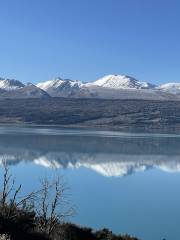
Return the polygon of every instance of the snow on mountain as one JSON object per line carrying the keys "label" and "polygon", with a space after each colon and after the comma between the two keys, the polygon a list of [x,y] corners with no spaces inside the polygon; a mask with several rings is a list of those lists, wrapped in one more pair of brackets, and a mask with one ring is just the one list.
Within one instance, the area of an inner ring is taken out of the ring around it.
{"label": "snow on mountain", "polygon": [[13,94],[16,98],[29,97],[42,97],[46,96],[57,97],[84,98],[94,98],[117,99],[129,99],[164,100],[180,100],[180,83],[169,83],[158,86],[147,82],[140,81],[130,76],[124,75],[108,75],[96,81],[84,83],[77,80],[63,79],[59,77],[52,80],[47,81],[31,86],[25,85],[21,82],[17,80],[0,78],[0,97],[13,97]]}
{"label": "snow on mountain", "polygon": [[76,92],[80,90],[81,86],[83,85],[82,82],[75,80],[65,79],[59,78],[55,78],[57,79],[46,81],[47,82],[38,83],[36,86],[42,89],[52,96],[55,97],[68,97],[73,96]]}
{"label": "snow on mountain", "polygon": [[50,97],[47,92],[38,87],[31,83],[28,83],[27,85],[22,88],[17,90],[17,93],[20,93],[22,97],[37,98],[45,98]]}
{"label": "snow on mountain", "polygon": [[40,83],[39,82],[36,86],[47,92],[50,96],[55,97],[61,97],[82,98],[95,98],[118,99],[135,99],[158,100],[167,100],[165,99],[171,100],[175,98],[172,93],[161,91],[156,85],[146,82],[142,82],[132,77],[123,75],[108,75],[94,82],[90,82],[84,83],[80,81],[75,80],[75,81],[68,79],[56,78],[56,79]]}
{"label": "snow on mountain", "polygon": [[47,92],[50,96],[55,97],[65,97],[86,98],[94,98],[121,99],[126,98],[126,99],[130,98],[137,99],[153,99],[164,100],[166,94],[159,94],[157,89],[155,92],[154,90],[156,86],[152,84],[144,82],[141,82],[133,78],[128,76],[114,75],[108,75],[103,78],[98,80],[94,82],[83,83],[80,81],[75,81],[67,79],[57,78],[54,80],[47,81],[42,83],[38,83],[36,86],[42,89]]}
{"label": "snow on mountain", "polygon": [[48,93],[34,85],[30,83],[20,88],[16,88],[12,91],[7,91],[1,94],[0,97],[7,98],[44,98],[51,97],[48,94]]}
{"label": "snow on mountain", "polygon": [[41,83],[39,83],[36,85],[42,89],[47,90],[50,88],[57,88],[61,87],[65,85],[69,85],[70,87],[79,86],[82,84],[80,81],[67,79],[63,79],[59,77],[53,80],[46,81]]}
{"label": "snow on mountain", "polygon": [[156,87],[156,85],[151,84],[147,82],[143,82],[139,81],[132,77],[124,75],[108,75],[92,83],[92,85],[108,88],[119,89],[152,89]]}
{"label": "snow on mountain", "polygon": [[11,79],[6,79],[0,78],[0,89],[2,89],[8,91],[19,89],[25,86],[23,83],[17,80]]}
{"label": "snow on mountain", "polygon": [[180,93],[180,83],[168,83],[161,85],[158,87],[156,88],[162,91],[168,92],[173,94],[177,94]]}

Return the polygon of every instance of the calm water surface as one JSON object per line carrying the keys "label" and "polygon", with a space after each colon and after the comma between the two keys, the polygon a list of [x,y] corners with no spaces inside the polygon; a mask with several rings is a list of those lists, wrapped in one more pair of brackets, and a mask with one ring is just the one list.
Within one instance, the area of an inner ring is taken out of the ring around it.
{"label": "calm water surface", "polygon": [[[162,240],[164,237],[167,240],[180,240],[180,135],[170,134],[144,134],[112,132],[104,131],[70,130],[52,128],[0,127],[0,159],[5,157],[11,167],[11,171],[15,175],[17,183],[23,183],[24,191],[27,192],[38,188],[40,178],[44,176],[48,177],[52,177],[56,168],[59,175],[64,177],[71,189],[71,202],[76,205],[77,213],[75,217],[71,220],[76,223],[97,228],[107,227],[118,233],[128,233],[139,237],[145,240]],[[2,181],[2,173],[1,171],[0,181]]]}

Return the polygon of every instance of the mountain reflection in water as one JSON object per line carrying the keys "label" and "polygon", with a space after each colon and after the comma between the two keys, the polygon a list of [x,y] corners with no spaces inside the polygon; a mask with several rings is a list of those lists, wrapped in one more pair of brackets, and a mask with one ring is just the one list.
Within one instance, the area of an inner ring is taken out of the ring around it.
{"label": "mountain reflection in water", "polygon": [[130,135],[122,134],[118,135],[88,134],[81,134],[80,130],[77,135],[76,132],[70,132],[62,131],[61,134],[53,134],[45,130],[38,132],[34,129],[25,132],[21,131],[17,131],[6,134],[3,130],[0,133],[0,159],[5,158],[10,165],[18,164],[22,161],[26,163],[31,162],[45,167],[64,168],[77,168],[84,167],[92,170],[107,177],[115,177],[128,175],[140,171],[144,171],[152,168],[156,168],[170,172],[180,172],[180,136],[176,135],[151,135],[147,134],[137,135],[136,134]]}

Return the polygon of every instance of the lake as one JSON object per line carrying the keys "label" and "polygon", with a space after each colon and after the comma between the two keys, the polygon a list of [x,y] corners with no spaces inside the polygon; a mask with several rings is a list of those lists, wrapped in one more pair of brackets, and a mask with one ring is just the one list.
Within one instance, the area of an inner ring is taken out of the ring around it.
{"label": "lake", "polygon": [[[39,184],[39,179],[45,177],[51,178],[55,172],[65,180],[70,188],[70,198],[72,202],[76,207],[76,215],[70,220],[75,223],[85,226],[93,227],[97,229],[106,227],[117,233],[128,233],[136,236],[144,240],[161,240],[164,238],[167,240],[180,240],[180,234],[180,135],[174,134],[158,134],[128,133],[108,131],[79,130],[42,127],[36,127],[0,126],[0,159],[6,159],[15,178],[17,183],[22,183],[24,192],[28,192],[38,188]],[[2,182],[2,172],[0,178]]]}

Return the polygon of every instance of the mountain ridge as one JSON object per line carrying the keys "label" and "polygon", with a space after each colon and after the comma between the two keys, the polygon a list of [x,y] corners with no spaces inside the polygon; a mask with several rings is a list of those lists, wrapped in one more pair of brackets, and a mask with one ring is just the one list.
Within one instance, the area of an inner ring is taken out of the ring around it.
{"label": "mountain ridge", "polygon": [[126,75],[115,75],[111,74],[103,77],[93,82],[83,82],[78,80],[64,79],[60,77],[50,80],[42,82],[36,84],[32,84],[34,90],[34,94],[28,94],[30,93],[25,91],[29,88],[27,83],[25,84],[18,80],[5,78],[0,78],[0,97],[3,98],[13,97],[18,98],[24,98],[35,97],[40,98],[50,96],[48,97],[82,98],[96,98],[119,99],[143,99],[154,100],[152,99],[161,100],[171,100],[175,98],[176,100],[180,100],[180,83],[168,83],[160,85],[159,86],[148,82],[140,81],[133,77]]}

